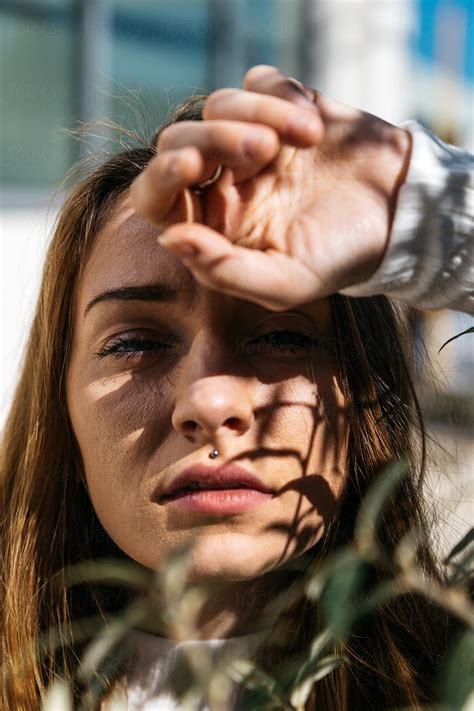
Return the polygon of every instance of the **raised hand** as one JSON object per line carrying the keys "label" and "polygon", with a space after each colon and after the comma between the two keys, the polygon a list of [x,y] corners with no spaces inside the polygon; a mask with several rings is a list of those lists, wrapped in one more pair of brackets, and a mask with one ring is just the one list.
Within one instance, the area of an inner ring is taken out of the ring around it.
{"label": "raised hand", "polygon": [[[179,256],[198,281],[210,288],[257,303],[272,310],[285,310],[323,297],[369,278],[382,258],[387,245],[399,187],[403,181],[409,161],[410,134],[378,118],[329,99],[280,73],[277,68],[261,65],[246,72],[242,89],[219,89],[206,99],[202,122],[180,122],[165,129],[160,135],[157,156],[134,182],[130,195],[137,211],[149,221],[164,227],[160,242]],[[197,197],[191,186],[211,178],[219,164],[224,167],[219,179]]]}

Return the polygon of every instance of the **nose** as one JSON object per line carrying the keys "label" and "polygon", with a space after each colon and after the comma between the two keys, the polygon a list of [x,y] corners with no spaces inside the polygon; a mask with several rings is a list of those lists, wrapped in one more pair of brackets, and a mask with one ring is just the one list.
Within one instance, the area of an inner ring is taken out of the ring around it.
{"label": "nose", "polygon": [[230,437],[240,436],[244,434],[251,428],[254,421],[254,412],[249,392],[244,381],[233,375],[223,375],[219,374],[202,377],[191,382],[181,389],[172,416],[172,423],[175,430],[180,433],[190,441],[200,444],[211,442],[215,444]]}

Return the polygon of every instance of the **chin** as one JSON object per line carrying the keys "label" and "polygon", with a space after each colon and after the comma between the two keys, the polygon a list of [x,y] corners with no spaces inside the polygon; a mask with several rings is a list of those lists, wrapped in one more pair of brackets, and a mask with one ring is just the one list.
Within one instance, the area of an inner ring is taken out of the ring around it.
{"label": "chin", "polygon": [[206,580],[239,581],[250,580],[258,577],[269,571],[277,564],[278,558],[274,551],[268,551],[268,546],[263,546],[261,540],[257,545],[255,536],[233,533],[221,534],[207,535],[197,540],[190,554],[187,576],[188,582],[197,582]]}

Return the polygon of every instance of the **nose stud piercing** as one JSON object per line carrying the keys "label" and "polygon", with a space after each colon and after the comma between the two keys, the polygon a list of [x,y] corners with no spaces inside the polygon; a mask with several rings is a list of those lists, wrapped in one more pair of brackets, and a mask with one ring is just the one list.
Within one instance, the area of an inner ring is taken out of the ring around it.
{"label": "nose stud piercing", "polygon": [[218,457],[219,456],[219,452],[217,449],[213,449],[209,454],[209,458],[212,459],[214,459]]}

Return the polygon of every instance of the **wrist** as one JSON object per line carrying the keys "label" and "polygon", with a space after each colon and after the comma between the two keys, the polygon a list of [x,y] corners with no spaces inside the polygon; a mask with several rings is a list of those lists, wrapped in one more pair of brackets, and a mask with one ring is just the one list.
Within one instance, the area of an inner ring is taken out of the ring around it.
{"label": "wrist", "polygon": [[380,233],[377,248],[374,252],[364,274],[354,285],[367,281],[374,275],[380,266],[389,248],[393,226],[400,190],[407,178],[412,151],[413,138],[408,130],[393,126],[393,134],[389,140],[391,149],[384,163],[384,168],[386,172],[387,217],[385,230]]}

